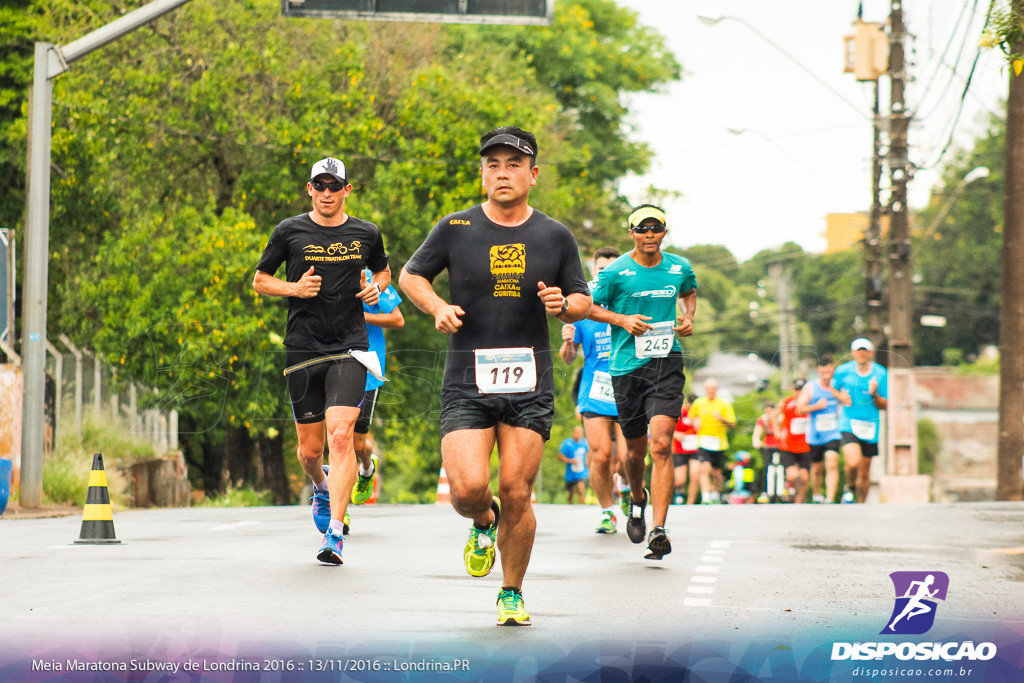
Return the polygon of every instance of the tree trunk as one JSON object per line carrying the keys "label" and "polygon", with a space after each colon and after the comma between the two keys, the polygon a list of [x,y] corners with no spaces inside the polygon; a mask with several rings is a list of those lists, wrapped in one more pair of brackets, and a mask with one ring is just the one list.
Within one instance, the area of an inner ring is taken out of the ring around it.
{"label": "tree trunk", "polygon": [[224,444],[225,466],[222,481],[223,485],[238,487],[254,483],[254,444],[245,427],[226,426],[225,431],[225,440]]}
{"label": "tree trunk", "polygon": [[[1024,454],[1024,332],[1024,189],[1024,75],[1016,77],[1011,67],[1006,122],[1006,176],[1005,221],[1003,229],[1001,318],[1000,327],[1000,393],[996,499],[1008,501],[1020,501],[1024,495],[1024,479],[1022,475],[1022,458]],[[1013,14],[1018,22],[1024,15],[1024,0],[1013,0]],[[1024,46],[1020,42],[1012,46],[1012,51],[1019,54]]]}
{"label": "tree trunk", "polygon": [[257,453],[261,463],[265,479],[264,486],[272,491],[275,505],[287,505],[293,502],[292,495],[285,467],[283,448],[283,437],[279,435],[273,439],[268,438],[264,433],[257,440]]}

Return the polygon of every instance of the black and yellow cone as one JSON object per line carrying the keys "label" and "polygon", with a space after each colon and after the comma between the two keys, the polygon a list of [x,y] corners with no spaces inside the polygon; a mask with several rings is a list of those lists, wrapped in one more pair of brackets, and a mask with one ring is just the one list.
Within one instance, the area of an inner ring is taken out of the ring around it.
{"label": "black and yellow cone", "polygon": [[110,544],[121,543],[116,539],[112,516],[112,510],[110,502],[105,471],[101,453],[94,454],[79,540],[74,543],[81,544]]}

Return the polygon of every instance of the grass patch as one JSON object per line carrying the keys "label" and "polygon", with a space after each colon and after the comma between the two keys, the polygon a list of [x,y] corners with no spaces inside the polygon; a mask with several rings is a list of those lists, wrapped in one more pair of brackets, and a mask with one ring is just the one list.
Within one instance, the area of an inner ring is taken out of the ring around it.
{"label": "grass patch", "polygon": [[214,498],[205,499],[195,504],[198,507],[234,507],[267,506],[273,505],[273,494],[269,491],[260,491],[247,487],[241,488],[230,488],[223,494]]}
{"label": "grass patch", "polygon": [[43,468],[43,490],[44,504],[54,505],[67,504],[81,506],[85,504],[94,453],[102,453],[107,486],[111,503],[126,507],[130,506],[130,475],[128,469],[133,462],[156,457],[151,444],[129,438],[120,427],[109,422],[89,420],[84,423],[81,436],[73,433],[63,435],[56,449],[44,457]]}

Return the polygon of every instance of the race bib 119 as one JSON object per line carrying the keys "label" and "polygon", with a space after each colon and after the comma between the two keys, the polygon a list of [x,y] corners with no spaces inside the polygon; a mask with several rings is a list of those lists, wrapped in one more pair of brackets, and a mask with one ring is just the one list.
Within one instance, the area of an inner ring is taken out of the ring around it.
{"label": "race bib 119", "polygon": [[536,387],[536,364],[532,348],[515,348],[485,349],[475,350],[475,365],[476,383],[480,392],[485,394],[518,393],[533,391]]}

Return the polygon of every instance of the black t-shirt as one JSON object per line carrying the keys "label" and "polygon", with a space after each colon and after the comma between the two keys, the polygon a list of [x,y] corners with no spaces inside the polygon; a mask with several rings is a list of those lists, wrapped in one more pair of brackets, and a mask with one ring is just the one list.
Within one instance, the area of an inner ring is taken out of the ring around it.
{"label": "black t-shirt", "polygon": [[311,266],[315,274],[322,277],[321,288],[317,296],[310,298],[289,297],[289,310],[284,344],[290,347],[330,353],[353,349],[368,350],[368,340],[362,301],[356,297],[359,291],[360,274],[366,266],[373,272],[384,270],[389,262],[381,233],[373,223],[350,216],[341,226],[328,227],[317,224],[306,213],[283,220],[275,229],[257,267],[259,271],[274,275],[282,263],[286,262],[286,281],[296,283]]}
{"label": "black t-shirt", "polygon": [[535,210],[527,221],[516,227],[501,226],[489,220],[481,207],[477,206],[446,216],[438,222],[405,267],[408,272],[432,280],[447,267],[449,274],[451,303],[464,309],[463,325],[449,340],[443,388],[470,397],[480,396],[475,375],[475,349],[529,347],[533,349],[537,367],[537,391],[553,392],[552,363],[548,332],[548,316],[538,294],[538,282],[560,287],[564,296],[574,292],[590,295],[580,262],[577,244],[566,226]]}

